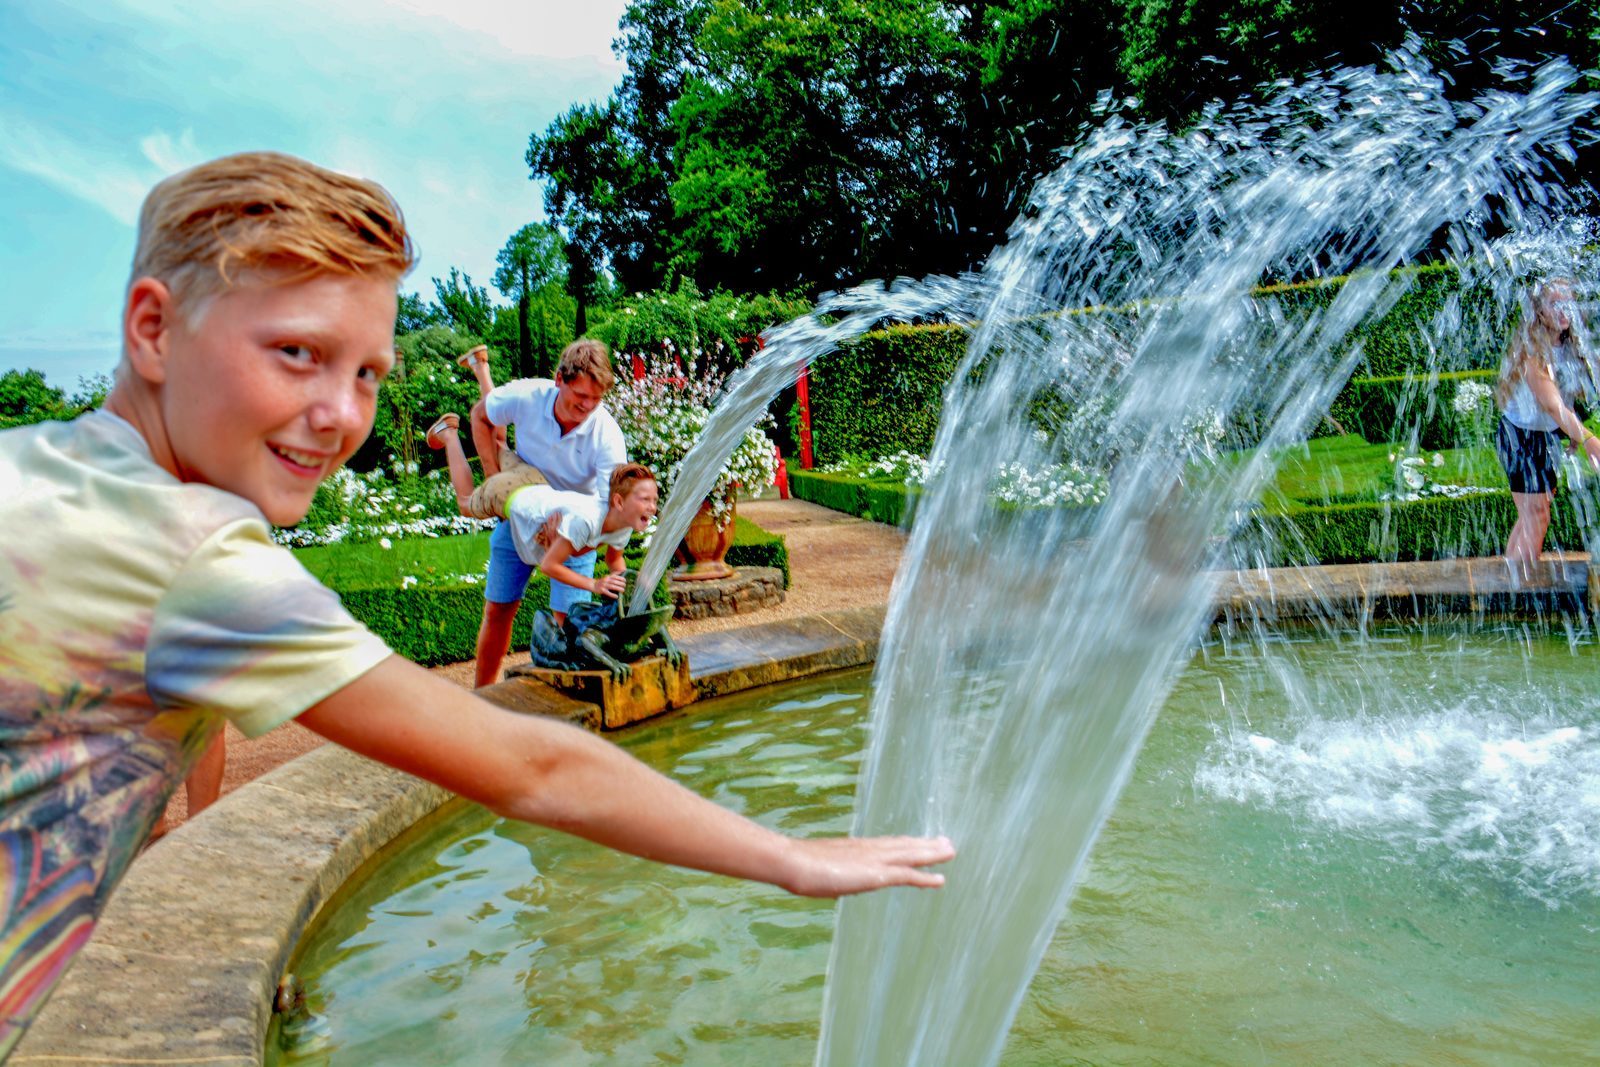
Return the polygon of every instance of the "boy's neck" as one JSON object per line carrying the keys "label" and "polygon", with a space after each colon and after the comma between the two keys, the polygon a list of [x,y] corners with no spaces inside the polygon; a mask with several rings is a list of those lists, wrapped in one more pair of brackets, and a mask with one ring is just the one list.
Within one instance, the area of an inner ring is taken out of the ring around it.
{"label": "boy's neck", "polygon": [[165,423],[158,396],[148,387],[141,388],[139,383],[118,379],[104,402],[103,409],[119,417],[132,426],[145,441],[154,462],[175,477],[185,480],[165,428]]}

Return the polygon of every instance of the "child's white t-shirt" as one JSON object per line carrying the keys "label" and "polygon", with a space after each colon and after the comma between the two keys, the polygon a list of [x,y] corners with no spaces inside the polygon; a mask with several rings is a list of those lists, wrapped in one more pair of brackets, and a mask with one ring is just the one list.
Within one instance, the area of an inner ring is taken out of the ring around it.
{"label": "child's white t-shirt", "polygon": [[91,412],[70,423],[54,422],[0,432],[0,856],[0,889],[9,905],[0,922],[0,989],[7,990],[8,1014],[0,1019],[0,1060],[15,1041],[70,959],[86,940],[108,895],[148,836],[176,785],[227,718],[248,736],[259,736],[342,688],[391,655],[386,645],[345,611],[336,595],[313,578],[289,551],[273,543],[263,513],[243,498],[206,485],[181,482],[154,462],[144,439],[129,423],[107,412]]}
{"label": "child's white t-shirt", "polygon": [[493,424],[515,428],[514,446],[519,457],[538,468],[555,489],[585,493],[605,502],[613,469],[627,461],[626,444],[621,428],[603,405],[598,407],[572,431],[563,434],[553,412],[559,386],[549,379],[521,379],[497,387],[485,398],[485,413]]}
{"label": "child's white t-shirt", "polygon": [[597,498],[583,493],[562,491],[549,485],[530,485],[515,490],[507,503],[507,518],[511,526],[513,542],[520,558],[530,566],[538,566],[547,550],[537,542],[537,537],[552,512],[559,511],[561,515],[558,527],[559,534],[573,545],[575,556],[600,544],[625,549],[634,531],[629,525],[605,534],[602,530],[605,512]]}

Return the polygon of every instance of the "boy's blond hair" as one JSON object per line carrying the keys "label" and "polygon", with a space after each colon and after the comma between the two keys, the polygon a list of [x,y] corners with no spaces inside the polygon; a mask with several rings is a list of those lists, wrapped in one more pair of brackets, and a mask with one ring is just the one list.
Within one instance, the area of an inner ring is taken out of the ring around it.
{"label": "boy's blond hair", "polygon": [[609,491],[612,497],[621,497],[625,500],[636,486],[643,482],[655,482],[656,478],[649,468],[639,464],[629,463],[620,465],[613,471],[610,480]]}
{"label": "boy's blond hair", "polygon": [[250,152],[219,158],[166,178],[152,189],[143,204],[129,283],[148,276],[165,283],[183,312],[194,319],[210,298],[232,285],[238,274],[266,267],[285,271],[284,281],[300,280],[316,274],[370,275],[397,281],[412,267],[416,257],[399,206],[378,183],[339,174],[289,155],[272,152]]}
{"label": "boy's blond hair", "polygon": [[588,375],[605,391],[609,391],[615,381],[609,350],[603,342],[588,338],[581,338],[571,343],[563,350],[556,374],[560,382],[571,382],[581,375]]}

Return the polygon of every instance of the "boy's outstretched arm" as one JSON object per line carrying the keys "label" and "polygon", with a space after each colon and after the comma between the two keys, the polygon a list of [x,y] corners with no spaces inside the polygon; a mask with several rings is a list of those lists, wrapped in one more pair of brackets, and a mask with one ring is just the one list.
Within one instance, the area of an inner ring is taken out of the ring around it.
{"label": "boy's outstretched arm", "polygon": [[399,657],[392,657],[301,715],[298,721],[331,741],[473,799],[501,815],[559,829],[615,849],[666,863],[774,884],[802,896],[833,897],[895,885],[938,887],[944,876],[921,869],[953,858],[954,849],[948,840],[910,837],[798,839],[774,832],[698,796],[642,764],[612,744],[564,722],[503,710]]}

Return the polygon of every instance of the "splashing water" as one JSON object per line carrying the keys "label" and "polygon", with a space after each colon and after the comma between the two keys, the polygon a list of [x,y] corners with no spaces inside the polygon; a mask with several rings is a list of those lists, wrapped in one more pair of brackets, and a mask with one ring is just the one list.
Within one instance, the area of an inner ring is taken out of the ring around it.
{"label": "splashing water", "polygon": [[[869,745],[854,833],[949,833],[961,850],[940,893],[883,892],[843,901],[833,945],[818,1064],[988,1064],[998,1059],[1008,1027],[1181,657],[1209,616],[1211,569],[1227,557],[1229,532],[1270,472],[1270,450],[1300,437],[1361,357],[1347,335],[1389,309],[1412,280],[1401,270],[1444,231],[1451,257],[1475,278],[1505,273],[1487,252],[1484,219],[1531,229],[1562,213],[1565,192],[1540,183],[1596,106],[1564,63],[1540,68],[1523,92],[1495,91],[1468,105],[1450,103],[1414,48],[1393,56],[1391,71],[1339,70],[1247,107],[1212,109],[1184,136],[1111,117],[1033,195],[1029,209],[979,277],[847,292],[769,336],[766,350],[736,376],[681,473],[640,580],[647,591],[745,428],[803,364],[887,318],[959,315],[976,321],[968,354],[946,391],[941,429],[880,645]],[[1003,470],[1067,461],[1110,475],[1109,497],[1096,509],[996,507],[990,492]],[[1300,311],[1252,289],[1264,278],[1351,274],[1325,307]],[[1220,448],[1255,448],[1243,460],[1225,459]]]}

